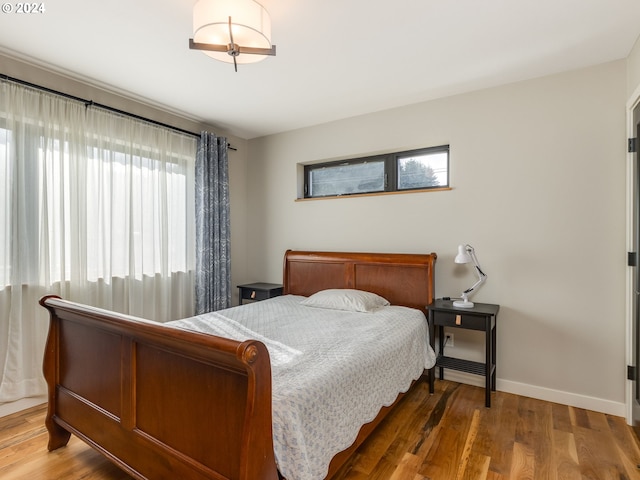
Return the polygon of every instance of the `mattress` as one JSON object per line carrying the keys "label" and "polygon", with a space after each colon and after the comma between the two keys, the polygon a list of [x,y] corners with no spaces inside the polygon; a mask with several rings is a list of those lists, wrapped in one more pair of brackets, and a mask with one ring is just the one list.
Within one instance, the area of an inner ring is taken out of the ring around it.
{"label": "mattress", "polygon": [[272,368],[272,397],[274,450],[280,473],[290,480],[319,480],[326,477],[331,459],[354,442],[361,426],[375,418],[382,407],[392,404],[400,393],[408,390],[412,382],[435,364],[435,354],[429,345],[427,322],[422,311],[400,306],[385,306],[368,313],[352,312],[305,306],[300,303],[305,297],[286,295],[267,300],[167,323],[175,326],[243,341],[250,338],[262,341],[269,351]]}

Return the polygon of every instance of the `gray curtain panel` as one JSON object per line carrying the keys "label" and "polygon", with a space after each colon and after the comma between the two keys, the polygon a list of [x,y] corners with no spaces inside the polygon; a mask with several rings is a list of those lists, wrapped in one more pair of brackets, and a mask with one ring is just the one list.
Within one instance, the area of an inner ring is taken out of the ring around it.
{"label": "gray curtain panel", "polygon": [[213,133],[202,132],[197,149],[195,174],[196,244],[196,276],[195,287],[196,315],[229,307],[231,303],[230,241],[229,194],[227,140],[223,137],[216,137]]}

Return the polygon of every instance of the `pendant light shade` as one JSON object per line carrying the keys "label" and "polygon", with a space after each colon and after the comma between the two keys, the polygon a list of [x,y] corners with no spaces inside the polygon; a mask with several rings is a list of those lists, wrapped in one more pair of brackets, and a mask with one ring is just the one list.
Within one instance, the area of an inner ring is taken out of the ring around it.
{"label": "pendant light shade", "polygon": [[269,14],[263,6],[253,0],[199,0],[193,8],[193,39],[190,39],[190,48],[202,50],[205,54],[213,58],[224,62],[242,64],[253,63],[263,60],[266,55],[275,55],[275,47],[271,43],[271,22]]}

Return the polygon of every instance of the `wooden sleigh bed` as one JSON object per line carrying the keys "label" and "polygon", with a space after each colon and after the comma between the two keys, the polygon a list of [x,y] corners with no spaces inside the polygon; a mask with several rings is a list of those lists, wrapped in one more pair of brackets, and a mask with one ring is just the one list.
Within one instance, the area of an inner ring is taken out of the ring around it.
{"label": "wooden sleigh bed", "polygon": [[[67,445],[71,432],[99,451],[136,479],[185,479],[275,480],[279,478],[273,448],[271,402],[271,372],[269,354],[264,344],[256,340],[238,341],[176,328],[66,301],[54,296],[44,296],[39,303],[50,311],[50,328],[44,358],[44,373],[48,386],[48,409],[46,424],[49,434],[49,451]],[[284,259],[283,294],[310,295],[323,289],[342,288],[365,290],[383,296],[392,303],[422,310],[433,300],[435,254],[383,254],[287,251]],[[327,479],[333,475],[394,405],[382,409],[374,421],[363,426],[353,446],[333,457]]]}

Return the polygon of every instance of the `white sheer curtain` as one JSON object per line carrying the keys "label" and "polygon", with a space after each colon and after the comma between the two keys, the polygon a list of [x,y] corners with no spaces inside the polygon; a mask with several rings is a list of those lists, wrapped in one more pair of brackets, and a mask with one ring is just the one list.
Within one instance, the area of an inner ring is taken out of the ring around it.
{"label": "white sheer curtain", "polygon": [[68,299],[151,319],[166,321],[193,315],[195,247],[194,181],[196,138],[93,107],[88,108],[82,103],[10,82],[0,81],[0,403],[45,393],[41,362],[48,326],[47,312],[37,302],[43,294],[53,293]]}

